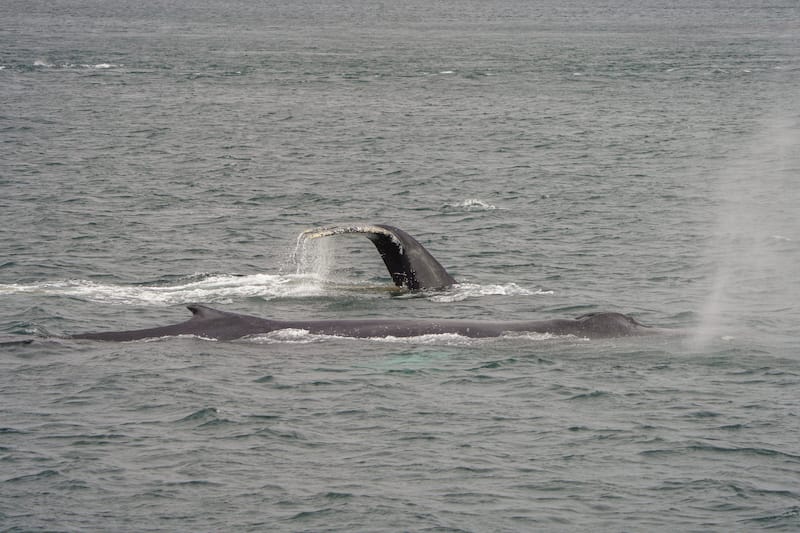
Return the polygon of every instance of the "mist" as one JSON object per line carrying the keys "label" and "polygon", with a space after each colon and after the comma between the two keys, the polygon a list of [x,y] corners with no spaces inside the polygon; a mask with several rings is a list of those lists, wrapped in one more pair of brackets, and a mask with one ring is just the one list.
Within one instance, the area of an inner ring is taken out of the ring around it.
{"label": "mist", "polygon": [[796,306],[800,296],[798,266],[800,254],[800,193],[798,188],[800,175],[800,124],[796,118],[771,120],[753,137],[748,145],[739,147],[735,156],[731,157],[714,178],[716,185],[712,205],[716,206],[715,221],[706,252],[711,275],[708,295],[702,308],[700,326],[694,340],[695,347],[700,348],[715,340],[735,338],[757,332],[781,331],[791,335],[799,325],[786,323],[785,311]]}

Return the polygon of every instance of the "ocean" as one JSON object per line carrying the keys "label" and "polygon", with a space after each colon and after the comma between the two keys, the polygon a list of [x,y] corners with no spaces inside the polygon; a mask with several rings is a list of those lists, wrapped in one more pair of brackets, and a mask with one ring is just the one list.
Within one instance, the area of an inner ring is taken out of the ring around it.
{"label": "ocean", "polygon": [[[0,338],[35,338],[33,344],[0,346],[0,531],[797,531],[800,527],[800,212],[800,5],[795,1],[453,1],[212,0],[164,2],[3,0],[0,14]],[[328,337],[291,329],[229,342],[187,337],[116,343],[68,340],[70,333],[152,327],[186,320],[190,303],[276,319],[401,317],[503,320],[565,318],[596,311],[622,311],[649,325],[684,330],[682,335],[598,340],[537,334],[471,339],[454,335],[360,339]],[[416,293],[396,290],[373,245],[360,234],[298,242],[301,231],[324,224],[385,223],[401,227],[420,241],[460,283],[449,289]]]}

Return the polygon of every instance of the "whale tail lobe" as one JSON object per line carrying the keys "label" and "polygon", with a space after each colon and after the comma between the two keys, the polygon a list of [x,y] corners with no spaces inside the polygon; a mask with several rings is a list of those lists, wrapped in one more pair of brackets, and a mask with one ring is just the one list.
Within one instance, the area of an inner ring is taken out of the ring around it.
{"label": "whale tail lobe", "polygon": [[376,224],[369,225],[327,226],[304,231],[300,237],[312,239],[343,234],[358,233],[365,234],[375,246],[384,262],[394,282],[397,286],[413,290],[446,288],[457,282],[423,245],[403,230],[389,225]]}

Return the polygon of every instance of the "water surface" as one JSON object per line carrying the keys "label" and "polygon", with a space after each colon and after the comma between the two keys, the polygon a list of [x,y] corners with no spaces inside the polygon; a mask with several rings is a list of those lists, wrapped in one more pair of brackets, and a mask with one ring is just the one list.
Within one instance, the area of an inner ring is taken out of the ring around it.
{"label": "water surface", "polygon": [[[33,345],[2,348],[0,377],[0,525],[8,530],[504,530],[797,530],[800,514],[798,292],[800,131],[800,8],[765,2],[701,3],[463,2],[377,4],[365,2],[182,2],[163,4],[71,1],[3,3],[0,7],[0,243],[0,333],[5,337],[36,336]],[[477,340],[445,335],[402,339],[335,339],[289,331],[227,343],[188,338],[112,344],[52,339],[71,332],[146,327],[185,320],[189,302],[275,318],[392,317],[543,319],[607,310],[630,313],[644,323],[696,331],[682,337],[598,340],[532,335]],[[310,226],[355,222],[393,223],[417,237],[461,283],[451,290],[420,295],[397,293],[371,243],[359,235],[335,237],[297,262],[296,236]]]}

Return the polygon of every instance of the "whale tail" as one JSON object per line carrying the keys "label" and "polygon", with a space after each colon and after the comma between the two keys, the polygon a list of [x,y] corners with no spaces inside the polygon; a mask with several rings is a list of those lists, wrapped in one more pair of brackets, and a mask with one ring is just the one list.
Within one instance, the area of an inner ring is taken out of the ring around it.
{"label": "whale tail", "polygon": [[358,233],[365,234],[375,246],[380,254],[395,284],[411,290],[447,288],[457,282],[436,259],[415,239],[403,230],[389,225],[376,224],[370,225],[329,226],[306,230],[301,234],[301,238],[312,239],[343,234]]}

